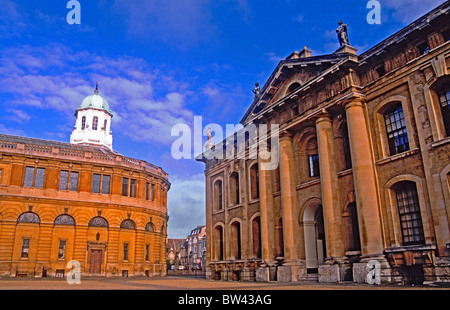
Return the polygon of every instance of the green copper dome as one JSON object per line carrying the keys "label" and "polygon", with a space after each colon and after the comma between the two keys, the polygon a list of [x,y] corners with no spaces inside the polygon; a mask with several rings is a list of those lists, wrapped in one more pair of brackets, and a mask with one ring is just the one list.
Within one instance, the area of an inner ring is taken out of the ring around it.
{"label": "green copper dome", "polygon": [[77,110],[80,110],[90,108],[101,110],[103,110],[112,115],[112,112],[109,107],[108,103],[102,96],[98,95],[98,89],[97,87],[93,95],[87,96]]}

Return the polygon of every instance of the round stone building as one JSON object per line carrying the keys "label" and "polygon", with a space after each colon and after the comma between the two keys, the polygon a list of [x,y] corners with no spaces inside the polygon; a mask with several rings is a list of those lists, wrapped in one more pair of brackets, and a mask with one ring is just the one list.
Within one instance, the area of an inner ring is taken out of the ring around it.
{"label": "round stone building", "polygon": [[122,276],[144,276],[165,275],[165,247],[167,236],[167,193],[170,187],[167,173],[161,168],[141,160],[126,157],[112,150],[112,134],[110,126],[113,115],[107,102],[95,89],[95,94],[87,97],[76,111],[76,123],[72,133],[70,143],[66,143],[0,134],[0,276],[63,277],[74,268],[68,262],[74,260],[79,263],[81,275]]}

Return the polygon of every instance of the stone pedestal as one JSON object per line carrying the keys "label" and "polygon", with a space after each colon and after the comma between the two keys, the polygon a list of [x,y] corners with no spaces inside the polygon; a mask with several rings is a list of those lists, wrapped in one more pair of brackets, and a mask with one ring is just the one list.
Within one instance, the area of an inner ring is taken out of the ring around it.
{"label": "stone pedestal", "polygon": [[277,268],[277,282],[283,282],[283,283],[292,281],[292,274],[291,267],[293,266],[280,266],[278,267]]}
{"label": "stone pedestal", "polygon": [[255,274],[255,278],[256,282],[269,282],[270,278],[270,271],[268,266],[264,266],[256,269]]}
{"label": "stone pedestal", "polygon": [[206,280],[211,280],[211,268],[207,267],[205,272],[205,276]]}
{"label": "stone pedestal", "polygon": [[357,55],[357,49],[349,45],[344,45],[337,49],[334,53],[348,53],[352,54]]}
{"label": "stone pedestal", "polygon": [[332,265],[320,265],[318,271],[318,277],[319,283],[334,283],[341,282],[340,269],[338,264],[334,264]]}

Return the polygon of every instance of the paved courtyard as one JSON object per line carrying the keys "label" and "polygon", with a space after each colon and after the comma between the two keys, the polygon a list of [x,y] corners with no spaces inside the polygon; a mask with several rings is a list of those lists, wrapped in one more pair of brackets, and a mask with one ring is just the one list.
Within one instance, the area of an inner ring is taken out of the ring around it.
{"label": "paved courtyard", "polygon": [[301,283],[270,283],[213,281],[196,278],[176,276],[170,276],[166,277],[156,277],[152,278],[140,277],[132,277],[128,278],[116,277],[107,278],[103,277],[81,277],[81,284],[68,284],[65,278],[14,278],[4,277],[0,278],[0,290],[394,290],[440,290],[445,289],[450,290],[449,288],[439,288],[427,286],[419,286],[415,287],[407,286],[381,285],[364,285],[351,283],[333,284]]}

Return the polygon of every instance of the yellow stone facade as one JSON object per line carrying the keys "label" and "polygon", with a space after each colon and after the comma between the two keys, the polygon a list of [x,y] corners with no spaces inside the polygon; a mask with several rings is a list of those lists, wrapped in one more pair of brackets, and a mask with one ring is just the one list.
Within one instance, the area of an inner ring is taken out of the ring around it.
{"label": "yellow stone facade", "polygon": [[[314,56],[305,48],[281,61],[241,121],[243,125],[279,124],[279,131],[269,133],[269,140],[279,136],[278,150],[271,149],[272,156],[279,156],[279,167],[272,170],[261,169],[267,158],[253,158],[247,142],[245,159],[227,158],[225,152],[230,142],[215,145],[214,152],[223,147],[223,159],[207,159],[209,150],[198,160],[206,163],[207,278],[218,280],[265,281],[371,282],[378,275],[381,282],[420,283],[427,281],[450,281],[450,121],[449,117],[450,83],[450,30],[449,3],[445,3],[359,56],[352,46],[342,46],[334,54]],[[372,273],[370,267],[376,265],[377,270]]]}
{"label": "yellow stone facade", "polygon": [[[79,262],[82,276],[94,275],[109,276],[143,276],[166,275],[165,250],[167,235],[167,193],[170,187],[167,174],[160,168],[143,161],[126,157],[105,148],[96,146],[80,146],[64,143],[4,135],[0,135],[0,276],[26,276],[43,277],[65,276],[73,267],[67,263],[73,259]],[[93,183],[100,184],[99,193],[93,189]],[[94,181],[99,176],[100,183]],[[124,185],[124,179],[130,180]]]}

